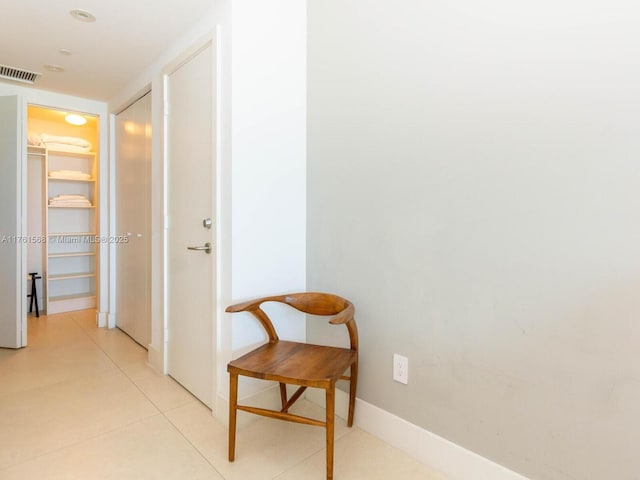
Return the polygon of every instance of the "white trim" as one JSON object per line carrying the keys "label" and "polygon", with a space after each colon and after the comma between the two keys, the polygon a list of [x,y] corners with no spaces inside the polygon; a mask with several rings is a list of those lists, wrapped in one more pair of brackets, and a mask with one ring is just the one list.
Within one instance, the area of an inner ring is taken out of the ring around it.
{"label": "white trim", "polygon": [[107,322],[106,327],[110,329],[115,328],[117,324],[116,313],[111,312],[107,314]]}
{"label": "white trim", "polygon": [[[165,374],[170,374],[170,370],[168,353],[169,349],[169,305],[170,297],[168,276],[169,254],[169,200],[169,168],[168,127],[170,103],[168,95],[169,87],[169,77],[184,65],[209,48],[212,61],[212,79],[217,82],[218,78],[217,68],[219,67],[217,58],[218,50],[214,42],[218,37],[217,30],[210,29],[195,42],[163,66],[160,73],[161,77],[161,128],[163,191],[163,228],[162,232],[163,272],[162,279],[163,301],[163,314],[162,318],[163,332],[163,350],[161,354],[162,366],[158,369]],[[218,91],[219,87],[216,83],[212,96],[212,123],[211,127],[213,164],[211,184],[214,189],[217,185],[220,161],[217,156],[218,152]],[[217,361],[218,309],[214,308],[212,312],[211,362],[213,366],[212,371],[212,387],[210,399],[210,406],[215,416],[217,406]],[[214,257],[216,262],[212,271],[211,284],[211,295],[212,303],[218,300],[218,263],[219,255],[218,242],[214,240]],[[219,230],[217,223],[217,192],[213,194],[211,200],[210,210],[214,218],[215,240],[218,240]],[[158,361],[161,357],[155,357],[154,362]]]}
{"label": "white trim", "polygon": [[[22,95],[17,95],[18,119],[18,145],[17,150],[20,163],[18,170],[18,184],[17,188],[18,198],[18,235],[22,236],[26,236],[28,232],[27,225],[27,166],[28,148],[26,148],[27,128],[27,105]],[[18,346],[23,347],[27,347],[27,304],[26,300],[27,296],[27,244],[23,241],[18,248],[18,277],[20,280],[18,287],[19,298],[17,304],[17,313],[19,316],[19,341]]]}
{"label": "white trim", "polygon": [[[101,238],[108,238],[110,230],[110,215],[112,211],[110,203],[111,183],[110,171],[111,165],[111,131],[111,119],[105,105],[98,115],[98,136],[99,148],[96,152],[98,175],[98,181],[96,186],[98,198],[97,220],[95,226]],[[110,311],[109,297],[110,293],[110,248],[102,242],[98,247],[98,257],[97,262],[98,274],[96,290],[97,294],[95,307],[101,312]]]}
{"label": "white trim", "polygon": [[232,124],[231,91],[232,82],[231,15],[231,1],[217,2],[216,17],[218,21],[215,32],[216,62],[216,137],[218,141],[216,147],[216,167],[217,173],[216,194],[216,209],[217,277],[216,281],[218,288],[216,302],[217,318],[216,327],[217,331],[216,360],[215,366],[217,370],[216,388],[214,398],[216,398],[216,414],[218,418],[227,416],[228,406],[228,389],[229,383],[226,367],[232,358],[232,331],[230,314],[225,312],[225,308],[232,303],[232,273],[233,269],[232,254],[232,143]]}
{"label": "white trim", "polygon": [[[355,412],[354,425],[375,436],[419,461],[443,473],[449,480],[527,480],[527,478],[475,453],[367,402],[357,398]],[[348,394],[340,390],[336,390],[336,415],[346,419],[348,408]],[[317,389],[308,389],[306,399],[324,407],[325,391]]]}
{"label": "white trim", "polygon": [[108,324],[108,319],[109,315],[108,312],[96,312],[96,323],[98,328],[103,328],[107,326]]}
{"label": "white trim", "polygon": [[165,374],[164,367],[164,352],[156,348],[151,344],[147,345],[148,351],[148,362],[151,367],[158,372]]}
{"label": "white trim", "polygon": [[[108,199],[106,203],[108,206],[108,231],[110,236],[115,236],[119,234],[116,231],[116,196],[115,187],[116,183],[115,158],[115,115],[110,113],[107,120],[110,134],[108,140],[109,149],[108,162]],[[110,243],[107,245],[108,253],[108,264],[100,267],[108,271],[108,305],[107,309],[109,313],[107,323],[104,325],[110,328],[115,328],[116,322],[117,307],[116,302],[117,287],[116,282],[117,277],[116,264],[116,243]]]}
{"label": "white trim", "polygon": [[67,312],[89,309],[96,308],[96,298],[95,294],[90,296],[73,298],[69,298],[64,300],[52,300],[52,296],[48,298],[47,307],[47,314],[50,315]]}

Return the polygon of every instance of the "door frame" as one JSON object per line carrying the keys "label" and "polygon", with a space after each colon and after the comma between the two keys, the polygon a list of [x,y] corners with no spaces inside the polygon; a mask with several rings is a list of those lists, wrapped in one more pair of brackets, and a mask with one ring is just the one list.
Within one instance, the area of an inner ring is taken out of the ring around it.
{"label": "door frame", "polygon": [[[21,168],[18,170],[20,175],[18,189],[20,201],[19,203],[20,215],[19,227],[21,236],[27,236],[27,199],[28,189],[27,185],[28,179],[27,174],[28,160],[26,142],[27,134],[27,103],[22,96],[18,96],[18,105],[20,113],[20,132],[21,142],[18,147],[18,151],[21,152],[20,156]],[[19,250],[20,261],[20,288],[19,311],[21,311],[21,346],[26,347],[28,343],[27,328],[27,262],[27,244],[23,241]],[[43,296],[43,303],[46,301]]]}
{"label": "door frame", "polygon": [[[100,241],[96,243],[97,252],[96,303],[96,326],[101,327],[106,327],[109,308],[109,272],[110,258],[109,217],[111,210],[108,193],[110,180],[109,171],[110,158],[108,154],[109,136],[107,104],[102,102],[71,97],[58,99],[54,98],[46,99],[40,98],[43,92],[38,92],[33,99],[25,99],[24,106],[25,111],[24,126],[24,141],[26,146],[27,108],[31,106],[58,111],[68,111],[97,117],[97,126],[98,148],[94,148],[96,156],[98,175],[98,181],[96,186],[97,206],[95,213],[97,218],[95,233]],[[24,166],[23,181],[25,204],[25,212],[27,203],[26,178],[27,155],[26,148],[23,154],[23,160]],[[26,247],[23,258],[24,268],[26,269]],[[26,234],[26,214],[24,220],[24,230]],[[24,286],[25,291],[22,296],[26,298],[26,280]]]}
{"label": "door frame", "polygon": [[[15,115],[16,125],[14,142],[15,140],[16,157],[14,161],[15,175],[15,203],[16,207],[14,220],[8,233],[11,234],[15,233],[15,238],[7,243],[15,246],[15,269],[18,275],[13,279],[15,288],[15,341],[11,340],[11,345],[6,345],[5,348],[19,348],[27,346],[27,314],[26,305],[27,283],[27,255],[27,217],[26,213],[27,203],[27,150],[26,146],[27,130],[26,116],[27,110],[27,102],[22,94],[15,92],[0,92],[0,96],[10,99],[15,99]],[[7,282],[12,281],[6,278]]]}
{"label": "door frame", "polygon": [[215,81],[215,89],[212,94],[214,101],[211,131],[213,159],[213,163],[211,183],[215,189],[211,197],[211,210],[214,214],[212,256],[215,261],[216,268],[212,269],[211,294],[215,307],[211,313],[212,319],[211,357],[212,373],[212,413],[216,416],[218,392],[218,352],[220,347],[218,332],[220,317],[220,258],[221,251],[219,244],[221,224],[220,219],[221,207],[219,185],[220,173],[219,94],[220,90],[219,75],[218,43],[216,34],[211,32],[200,39],[164,66],[161,72],[161,107],[162,129],[161,135],[162,181],[162,290],[163,299],[162,304],[162,370],[164,374],[168,374],[168,343],[169,313],[168,268],[168,181],[169,167],[167,142],[168,96],[168,77],[183,65],[208,47],[211,47],[213,74]]}
{"label": "door frame", "polygon": [[[0,96],[17,96],[21,114],[20,127],[21,142],[19,146],[20,153],[20,179],[16,179],[20,193],[19,209],[16,213],[21,219],[19,225],[20,231],[16,234],[23,237],[27,232],[26,215],[21,214],[27,210],[27,167],[28,163],[26,143],[27,135],[27,106],[32,105],[45,108],[81,112],[98,117],[99,139],[100,146],[97,151],[99,160],[99,172],[100,178],[98,187],[99,203],[99,221],[97,234],[106,239],[108,232],[108,221],[109,205],[108,200],[109,184],[108,137],[109,133],[108,122],[108,110],[105,102],[34,89],[27,86],[8,84],[0,84]],[[107,323],[107,314],[109,306],[108,275],[109,255],[108,248],[100,248],[99,259],[100,268],[98,282],[98,292],[96,320],[99,327],[104,327]],[[27,265],[26,244],[20,249],[20,266],[22,278],[18,279],[20,296],[16,300],[22,313],[22,347],[26,346],[27,336],[27,313],[26,296],[28,292],[26,274]]]}

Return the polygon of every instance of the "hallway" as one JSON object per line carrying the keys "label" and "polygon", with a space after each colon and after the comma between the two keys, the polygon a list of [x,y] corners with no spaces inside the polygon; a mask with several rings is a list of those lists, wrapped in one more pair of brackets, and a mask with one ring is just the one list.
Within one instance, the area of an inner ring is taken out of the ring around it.
{"label": "hallway", "polygon": [[[98,479],[176,479],[283,480],[324,478],[324,429],[259,418],[239,430],[236,462],[227,462],[227,429],[211,416],[210,411],[170,378],[159,374],[146,365],[147,352],[121,331],[96,328],[94,310],[29,318],[29,347],[19,350],[0,349],[0,478],[7,480],[34,478],[41,480]],[[336,428],[336,453],[335,478],[341,480],[401,478],[405,480],[445,480],[442,476],[358,428],[350,429],[339,418]],[[323,417],[323,410],[304,400],[297,408],[306,414]]]}

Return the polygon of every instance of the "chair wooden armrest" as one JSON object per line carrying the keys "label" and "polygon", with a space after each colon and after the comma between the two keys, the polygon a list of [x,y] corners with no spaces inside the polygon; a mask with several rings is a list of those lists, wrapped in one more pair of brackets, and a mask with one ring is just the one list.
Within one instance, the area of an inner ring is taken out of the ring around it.
{"label": "chair wooden armrest", "polygon": [[314,292],[306,292],[274,296],[263,297],[228,306],[225,311],[229,313],[250,312],[257,318],[265,330],[271,343],[278,341],[278,336],[271,320],[268,316],[260,307],[264,302],[275,302],[284,303],[302,312],[316,315],[329,316],[328,323],[333,325],[346,324],[348,331],[352,350],[358,350],[357,329],[354,317],[355,309],[352,303],[338,296]]}

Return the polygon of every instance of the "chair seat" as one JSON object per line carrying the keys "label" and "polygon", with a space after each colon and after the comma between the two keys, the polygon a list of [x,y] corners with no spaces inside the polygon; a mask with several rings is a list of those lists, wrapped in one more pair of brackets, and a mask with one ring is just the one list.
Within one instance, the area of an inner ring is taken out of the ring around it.
{"label": "chair seat", "polygon": [[324,388],[339,378],[356,361],[357,353],[349,349],[279,340],[274,343],[268,343],[245,355],[228,363],[228,372],[256,378],[306,386]]}

